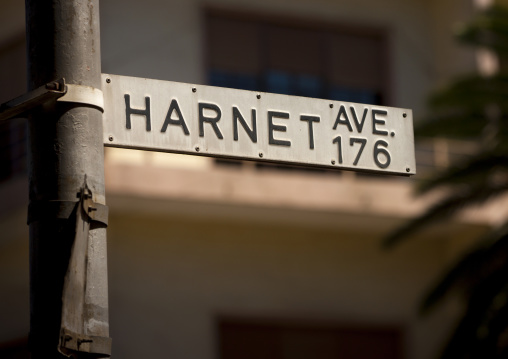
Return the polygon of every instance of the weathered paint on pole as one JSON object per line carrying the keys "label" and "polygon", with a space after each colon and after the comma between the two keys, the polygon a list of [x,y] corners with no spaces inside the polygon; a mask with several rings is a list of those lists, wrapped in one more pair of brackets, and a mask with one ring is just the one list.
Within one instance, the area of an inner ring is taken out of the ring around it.
{"label": "weathered paint on pole", "polygon": [[[65,279],[76,234],[76,206],[70,207],[65,205],[77,202],[85,180],[94,202],[105,205],[103,138],[102,133],[102,114],[99,109],[81,104],[53,102],[44,105],[33,113],[29,121],[29,170],[30,280],[30,346],[33,358],[54,358],[65,357],[58,351],[62,321],[62,298]],[[66,83],[89,86],[100,89],[101,85],[99,12],[99,0],[26,0],[28,86],[31,90],[57,79],[65,78]],[[98,222],[89,222],[85,278],[82,301],[83,313],[81,318],[74,318],[82,333],[91,337],[109,337],[106,238],[105,224]],[[74,356],[82,357],[78,351]]]}

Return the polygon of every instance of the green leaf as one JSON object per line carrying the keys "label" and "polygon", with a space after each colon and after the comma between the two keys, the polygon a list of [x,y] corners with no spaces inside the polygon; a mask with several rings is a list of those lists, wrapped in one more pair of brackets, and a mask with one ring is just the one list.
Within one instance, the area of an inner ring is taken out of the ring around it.
{"label": "green leaf", "polygon": [[508,318],[508,308],[505,306],[497,306],[496,301],[496,297],[508,295],[508,287],[506,279],[508,272],[505,266],[504,270],[497,272],[476,289],[475,295],[469,298],[467,307],[465,312],[447,343],[441,355],[441,358],[463,358],[476,359],[495,358],[500,349],[498,345],[499,335],[506,330],[506,326]]}
{"label": "green leaf", "polygon": [[460,139],[468,138],[472,139],[476,138],[481,134],[484,127],[489,123],[484,113],[476,113],[458,110],[444,112],[436,113],[427,117],[422,121],[415,124],[415,135],[418,137],[440,137]]}
{"label": "green leaf", "polygon": [[427,226],[448,219],[455,214],[466,207],[473,205],[481,204],[488,200],[505,192],[508,191],[508,183],[503,182],[499,184],[492,184],[488,186],[464,187],[452,192],[443,199],[432,206],[423,214],[411,220],[388,235],[382,242],[383,248],[388,248],[392,247],[416,232],[421,230]]}
{"label": "green leaf", "polygon": [[505,100],[508,98],[508,75],[504,74],[498,74],[491,77],[484,77],[477,75],[471,75],[464,77],[458,79],[446,88],[432,95],[429,100],[429,104],[434,111],[448,111],[452,110],[459,111],[467,111],[468,114],[476,115],[484,112],[487,106],[497,105],[501,113],[508,114],[508,101]]}
{"label": "green leaf", "polygon": [[488,186],[490,181],[495,181],[496,177],[503,178],[508,182],[508,155],[489,152],[484,152],[465,161],[455,165],[438,174],[426,181],[422,181],[417,188],[417,193],[420,195],[428,192],[436,188],[444,186],[471,185],[480,186]]}
{"label": "green leaf", "polygon": [[420,313],[425,314],[435,307],[443,298],[453,290],[460,289],[467,291],[469,286],[473,286],[478,283],[481,283],[494,272],[498,271],[504,267],[508,258],[508,221],[500,227],[490,231],[478,240],[477,244],[466,254],[455,263],[451,267],[445,274],[430,290],[422,302],[420,309]]}
{"label": "green leaf", "polygon": [[470,45],[488,48],[495,52],[500,56],[504,56],[508,55],[508,11],[505,7],[497,5],[493,5],[480,14],[475,20],[459,29],[457,33],[457,37],[462,43]]}

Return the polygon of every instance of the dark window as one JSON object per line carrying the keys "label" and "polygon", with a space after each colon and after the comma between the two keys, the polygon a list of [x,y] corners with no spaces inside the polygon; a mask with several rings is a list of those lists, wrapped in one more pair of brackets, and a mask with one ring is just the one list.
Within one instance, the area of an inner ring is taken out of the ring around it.
{"label": "dark window", "polygon": [[324,359],[403,359],[403,338],[401,330],[395,327],[361,326],[309,323],[294,321],[286,322],[254,321],[234,319],[228,319],[219,321],[219,359],[299,359],[303,358]]}
{"label": "dark window", "polygon": [[388,87],[387,34],[383,29],[303,22],[297,19],[268,18],[260,15],[228,12],[221,10],[206,10],[207,69],[208,83],[217,86],[319,98],[383,105],[388,105]]}

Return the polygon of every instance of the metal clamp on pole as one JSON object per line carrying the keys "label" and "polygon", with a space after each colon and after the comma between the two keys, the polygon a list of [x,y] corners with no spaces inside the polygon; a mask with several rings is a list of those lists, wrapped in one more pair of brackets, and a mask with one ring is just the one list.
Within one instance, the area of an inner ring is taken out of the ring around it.
{"label": "metal clamp on pole", "polygon": [[93,354],[95,358],[108,358],[111,354],[111,349],[112,339],[108,337],[88,336],[89,335],[75,333],[62,327],[60,335],[60,345],[64,353],[80,352]]}
{"label": "metal clamp on pole", "polygon": [[78,103],[97,108],[102,112],[104,111],[104,103],[102,90],[88,86],[71,84],[66,84],[63,77],[22,95],[0,105],[0,121],[10,119],[16,117],[24,116],[35,108],[47,102],[53,101],[74,103]]}
{"label": "metal clamp on pole", "polygon": [[97,336],[89,335],[86,322],[93,319],[86,308],[85,296],[87,284],[89,233],[91,223],[98,220],[104,223],[108,220],[100,217],[107,216],[107,207],[102,206],[106,212],[99,210],[100,206],[92,200],[92,193],[87,184],[86,174],[83,185],[78,195],[79,200],[75,213],[76,220],[74,240],[72,246],[66,275],[64,281],[62,296],[62,308],[60,334],[59,351],[65,355],[72,356],[77,353],[87,353],[87,358],[108,358],[111,354],[111,338],[103,336]]}
{"label": "metal clamp on pole", "polygon": [[[69,219],[76,208],[76,206],[80,201],[66,201],[51,200],[47,201],[30,201],[28,208],[27,225],[35,221],[45,219]],[[83,208],[92,222],[99,222],[107,227],[108,223],[108,219],[109,207],[102,204],[93,202],[89,203],[92,199],[88,199],[86,203],[83,201]]]}
{"label": "metal clamp on pole", "polygon": [[102,112],[104,112],[104,105],[103,92],[99,89],[88,86],[71,84],[65,84],[66,92],[64,96],[58,98],[57,101],[60,102],[78,103],[86,105],[97,108]]}

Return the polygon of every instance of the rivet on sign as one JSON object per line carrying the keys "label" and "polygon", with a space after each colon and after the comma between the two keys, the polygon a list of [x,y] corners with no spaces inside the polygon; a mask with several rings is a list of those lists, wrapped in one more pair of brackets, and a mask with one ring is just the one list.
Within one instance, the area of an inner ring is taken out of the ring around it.
{"label": "rivet on sign", "polygon": [[410,172],[410,168],[406,168],[406,172]]}
{"label": "rivet on sign", "polygon": [[106,78],[106,83],[109,83],[107,84],[111,83],[111,79],[110,78]]}
{"label": "rivet on sign", "polygon": [[113,141],[114,137],[113,139],[113,136],[110,136],[108,137],[109,141]]}
{"label": "rivet on sign", "polygon": [[261,97],[260,93],[259,95],[258,93],[256,97],[258,98],[256,99],[258,99],[262,98]]}
{"label": "rivet on sign", "polygon": [[196,92],[197,90],[194,86],[192,89],[192,92]]}
{"label": "rivet on sign", "polygon": [[335,160],[331,160],[331,164],[334,165],[335,165]]}
{"label": "rivet on sign", "polygon": [[330,104],[329,107],[332,108],[335,106],[332,104]]}
{"label": "rivet on sign", "polygon": [[406,118],[407,117],[407,113],[403,113],[403,117]]}
{"label": "rivet on sign", "polygon": [[261,152],[259,152],[259,157],[262,158],[263,157],[263,153]]}
{"label": "rivet on sign", "polygon": [[196,146],[195,149],[198,153],[200,149],[199,146]]}

